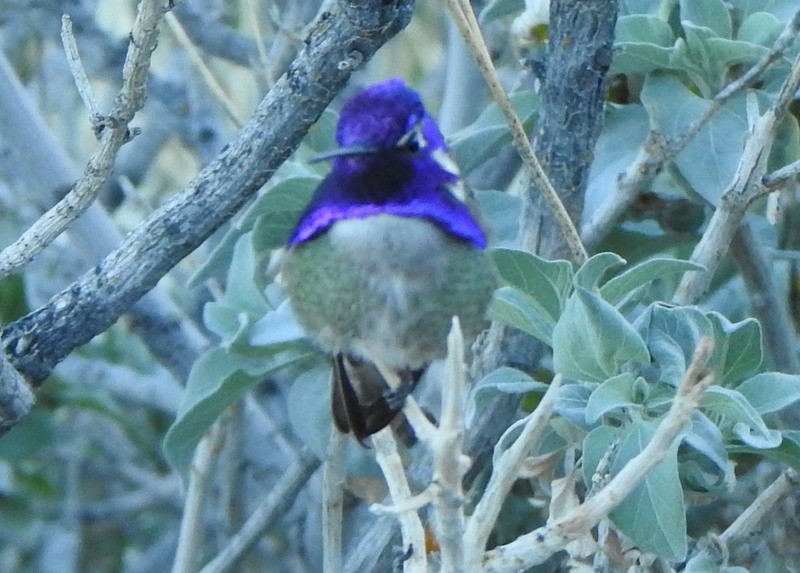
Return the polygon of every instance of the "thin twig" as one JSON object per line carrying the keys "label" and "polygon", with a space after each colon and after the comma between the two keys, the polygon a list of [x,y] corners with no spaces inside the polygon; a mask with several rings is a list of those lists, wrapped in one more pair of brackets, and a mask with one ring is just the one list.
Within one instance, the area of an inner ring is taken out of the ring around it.
{"label": "thin twig", "polygon": [[790,181],[795,179],[800,173],[800,160],[797,160],[773,172],[766,175],[762,178],[762,184],[766,191],[773,191],[781,188]]}
{"label": "thin twig", "polygon": [[437,485],[434,491],[433,501],[435,534],[440,550],[441,562],[440,573],[458,573],[464,571],[464,521],[462,479],[468,466],[463,460],[462,449],[464,430],[463,414],[465,394],[464,343],[459,321],[457,317],[453,317],[452,325],[448,340],[448,353],[442,391],[442,408],[440,424],[431,446],[433,457],[433,476],[432,483]]}
{"label": "thin twig", "polygon": [[84,104],[90,113],[90,120],[93,125],[100,121],[101,117],[98,104],[90,85],[88,78],[80,57],[76,41],[73,32],[72,20],[69,15],[63,14],[62,19],[61,39],[67,56],[67,61],[77,88]]}
{"label": "thin twig", "polygon": [[[466,565],[468,570],[477,570],[491,532],[501,508],[512,486],[517,479],[522,465],[536,443],[540,439],[555,406],[562,379],[562,375],[556,375],[536,408],[526,419],[522,430],[513,444],[504,452],[498,456],[498,449],[494,450],[496,461],[488,484],[478,504],[467,522],[465,537]],[[505,434],[498,443],[497,449],[504,442]]]}
{"label": "thin twig", "polygon": [[214,464],[224,440],[223,422],[219,420],[213,424],[203,437],[196,447],[190,468],[190,474],[183,514],[181,520],[179,540],[175,558],[171,569],[172,573],[193,573],[196,568],[200,546],[204,506],[209,482]]}
{"label": "thin twig", "polygon": [[7,276],[32,261],[36,256],[65,231],[67,227],[93,203],[102,185],[111,174],[118,150],[132,137],[128,127],[136,112],[144,105],[146,93],[146,82],[152,54],[157,44],[159,22],[168,9],[168,3],[162,0],[142,0],[131,34],[131,40],[123,70],[123,85],[115,100],[111,114],[95,127],[100,139],[98,146],[89,161],[83,175],[62,200],[41,217],[13,243],[0,252],[0,278]]}
{"label": "thin twig", "polygon": [[731,243],[730,252],[739,269],[748,292],[748,298],[752,312],[761,324],[766,351],[772,360],[772,367],[784,373],[800,373],[800,362],[796,349],[796,335],[783,297],[779,294],[774,276],[774,265],[757,239],[749,222],[745,219],[740,225]]}
{"label": "thin twig", "polygon": [[519,537],[514,541],[486,552],[482,560],[483,569],[475,568],[490,573],[509,573],[525,569],[543,562],[557,552],[563,550],[572,541],[581,537],[603,519],[633,491],[647,474],[667,456],[696,408],[703,393],[714,381],[715,375],[705,370],[713,349],[713,339],[704,336],[699,342],[692,361],[685,373],[669,411],[659,425],[651,440],[639,454],[634,457],[596,494],[558,520]]}
{"label": "thin twig", "polygon": [[334,427],[331,430],[325,464],[323,470],[322,501],[323,505],[322,513],[323,557],[323,573],[339,573],[342,569],[342,522],[343,506],[344,456],[347,437]]}
{"label": "thin twig", "polygon": [[239,531],[230,540],[227,545],[214,559],[201,569],[199,573],[222,573],[232,570],[241,558],[261,539],[268,528],[293,505],[300,491],[319,464],[318,460],[310,454],[303,452],[263,499]]}
{"label": "thin twig", "polygon": [[789,75],[782,85],[773,105],[763,113],[759,114],[757,101],[754,95],[748,97],[748,120],[751,126],[737,172],[728,188],[724,192],[707,228],[694,250],[691,260],[704,266],[706,271],[690,271],[685,273],[672,302],[681,305],[694,304],[704,294],[727,251],[740,224],[751,202],[763,192],[761,183],[766,171],[768,158],[780,124],[800,85],[800,56],[793,62]]}
{"label": "thin twig", "polygon": [[513,142],[535,186],[543,195],[552,212],[576,263],[581,265],[588,257],[577,230],[562,202],[543,169],[528,139],[521,121],[514,111],[507,94],[503,88],[486,46],[484,42],[474,13],[468,0],[447,0],[447,6],[467,45],[475,58],[493,97],[503,113],[511,131]]}
{"label": "thin twig", "polygon": [[271,71],[269,59],[265,46],[266,44],[260,23],[259,13],[257,7],[261,4],[257,4],[255,0],[248,0],[246,4],[250,23],[257,49],[260,66],[258,71],[263,75],[267,86],[271,87],[274,82]]}
{"label": "thin twig", "polygon": [[786,468],[773,483],[761,492],[758,496],[736,519],[720,536],[721,540],[729,544],[734,541],[745,537],[756,528],[772,509],[776,502],[796,489],[800,481],[800,476],[795,469]]}
{"label": "thin twig", "polygon": [[727,102],[754,84],[767,68],[785,55],[800,31],[800,9],[787,24],[768,52],[746,72],[736,80],[728,85],[713,98],[704,112],[688,126],[681,136],[671,141],[658,132],[651,132],[633,162],[617,182],[617,188],[598,209],[590,221],[583,229],[582,238],[588,246],[597,246],[613,228],[615,223],[628,209],[640,193],[649,189],[655,177],[667,162],[673,160]]}
{"label": "thin twig", "polygon": [[[391,429],[387,427],[372,436],[372,443],[375,449],[376,459],[381,468],[390,492],[392,502],[401,506],[411,497],[410,489]],[[405,573],[427,573],[427,557],[425,545],[425,533],[420,518],[415,509],[410,508],[397,512],[397,518],[400,524],[404,548],[408,553],[408,557],[403,563]]]}

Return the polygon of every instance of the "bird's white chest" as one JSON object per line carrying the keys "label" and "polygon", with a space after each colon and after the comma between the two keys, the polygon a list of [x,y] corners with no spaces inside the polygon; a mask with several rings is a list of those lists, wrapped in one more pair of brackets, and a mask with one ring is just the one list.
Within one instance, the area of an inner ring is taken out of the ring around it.
{"label": "bird's white chest", "polygon": [[333,248],[349,265],[341,271],[359,273],[363,279],[364,290],[359,295],[371,312],[366,312],[361,321],[361,340],[353,341],[355,347],[367,356],[381,355],[387,363],[405,364],[408,359],[405,349],[398,346],[398,337],[418,309],[419,301],[425,297],[437,296],[446,287],[447,273],[447,238],[441,230],[424,220],[384,215],[378,215],[367,218],[336,222],[329,232]]}

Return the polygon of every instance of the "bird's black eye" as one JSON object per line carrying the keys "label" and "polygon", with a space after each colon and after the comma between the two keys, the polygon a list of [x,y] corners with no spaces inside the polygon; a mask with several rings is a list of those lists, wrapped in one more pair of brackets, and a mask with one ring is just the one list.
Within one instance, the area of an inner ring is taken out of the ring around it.
{"label": "bird's black eye", "polygon": [[417,127],[414,128],[403,136],[398,143],[397,147],[402,150],[411,153],[415,153],[425,146],[425,142],[424,138]]}
{"label": "bird's black eye", "polygon": [[410,137],[403,147],[403,149],[409,152],[417,152],[420,148],[420,144],[417,137]]}

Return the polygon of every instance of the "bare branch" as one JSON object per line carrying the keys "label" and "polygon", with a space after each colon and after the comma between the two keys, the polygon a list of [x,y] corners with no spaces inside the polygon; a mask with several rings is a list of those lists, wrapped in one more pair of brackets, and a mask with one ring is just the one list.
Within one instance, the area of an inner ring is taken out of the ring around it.
{"label": "bare branch", "polygon": [[660,134],[651,132],[634,161],[617,182],[617,188],[600,207],[583,230],[582,236],[586,244],[592,247],[596,247],[613,228],[615,223],[628,209],[640,193],[649,189],[656,175],[665,164],[675,158],[729,100],[753,85],[770,66],[784,56],[800,32],[800,11],[798,11],[788,23],[771,48],[761,59],[739,78],[727,86],[714,97],[703,114],[695,120],[677,140],[669,141]]}
{"label": "bare branch", "polygon": [[80,57],[73,31],[72,21],[68,14],[62,15],[62,28],[61,35],[69,66],[76,84],[76,86],[85,106],[86,106],[90,113],[89,119],[93,124],[99,121],[101,116],[99,110],[99,106],[92,90],[85,70]]}
{"label": "bare branch", "polygon": [[131,41],[123,70],[123,85],[115,100],[111,113],[94,127],[100,138],[98,147],[89,161],[82,177],[72,188],[63,199],[46,213],[13,243],[0,252],[0,278],[7,276],[28,263],[61,234],[78,217],[93,203],[102,185],[111,173],[118,150],[132,137],[128,126],[137,111],[145,104],[146,84],[152,54],[157,44],[159,23],[169,6],[167,0],[142,0],[131,35]]}
{"label": "bare branch", "polygon": [[298,494],[319,464],[318,459],[306,452],[301,452],[298,457],[264,498],[242,527],[223,550],[199,572],[201,573],[221,573],[232,570],[238,562],[263,536],[265,531],[292,506],[296,499]]}
{"label": "bare branch", "polygon": [[411,497],[411,492],[390,426],[372,436],[372,442],[375,449],[375,456],[387,483],[393,504],[397,505],[396,516],[400,524],[404,546],[409,552],[408,558],[404,562],[404,573],[427,573],[427,557],[425,545],[425,535],[423,527],[415,506],[406,504]]}
{"label": "bare branch", "polygon": [[[521,432],[515,441],[505,452],[499,453],[505,437],[501,438],[495,450],[495,463],[489,482],[478,504],[468,521],[465,534],[466,562],[469,570],[477,570],[491,532],[504,501],[517,478],[524,461],[530,454],[533,447],[541,437],[555,406],[562,379],[561,375],[556,375],[535,410],[526,418]],[[517,426],[512,426],[506,433],[514,430]]]}
{"label": "bare branch", "polygon": [[800,373],[800,362],[796,350],[796,337],[785,302],[778,293],[774,278],[774,271],[772,261],[758,242],[748,221],[744,220],[740,225],[731,244],[731,253],[740,271],[748,292],[750,305],[753,313],[760,322],[765,341],[765,349],[771,357],[775,368],[782,372],[791,373]]}
{"label": "bare branch", "polygon": [[769,513],[775,504],[782,498],[795,490],[800,482],[800,477],[795,469],[787,468],[781,474],[773,483],[761,492],[758,496],[736,519],[720,536],[722,541],[729,544],[738,539],[742,539],[754,530],[758,525]]}
{"label": "bare branch", "polygon": [[800,159],[792,163],[764,176],[762,180],[763,187],[768,191],[773,191],[779,189],[790,181],[795,179],[800,173]]}
{"label": "bare branch", "polygon": [[448,340],[448,353],[442,391],[442,409],[439,427],[430,445],[433,455],[433,472],[432,483],[435,487],[433,499],[435,533],[440,549],[441,562],[440,573],[456,573],[464,571],[464,521],[462,479],[468,467],[468,459],[464,459],[462,452],[464,429],[463,411],[466,394],[464,364],[464,343],[459,321],[457,317],[453,317],[452,325]]}
{"label": "bare branch", "polygon": [[189,480],[180,527],[180,532],[175,559],[171,568],[172,573],[193,573],[196,569],[198,558],[198,551],[201,546],[203,515],[208,487],[214,465],[225,440],[225,420],[218,420],[207,431],[197,446],[189,470]]}
{"label": "bare branch", "polygon": [[413,0],[396,0],[376,6],[353,1],[341,3],[312,33],[307,46],[256,109],[253,117],[234,140],[191,183],[127,236],[119,248],[45,306],[9,325],[1,332],[2,343],[12,364],[33,383],[41,383],[56,363],[78,346],[104,330],[150,289],[173,267],[237,212],[256,192],[294,150],[310,127],[354,71],[373,55],[376,50],[408,22]]}
{"label": "bare branch", "polygon": [[342,528],[344,471],[345,459],[344,459],[347,436],[342,434],[334,425],[331,429],[323,476],[323,490],[322,494],[323,502],[322,523],[323,533],[323,573],[339,573],[342,569]]}
{"label": "bare branch", "polygon": [[780,122],[784,117],[800,85],[800,56],[793,63],[789,76],[782,85],[774,103],[763,115],[759,113],[756,96],[748,97],[748,120],[751,126],[736,175],[724,193],[705,232],[693,252],[691,260],[704,266],[706,271],[690,271],[685,274],[673,299],[674,303],[681,305],[694,304],[706,291],[720,263],[726,254],[736,232],[751,202],[762,193],[761,183],[767,167],[767,162]]}

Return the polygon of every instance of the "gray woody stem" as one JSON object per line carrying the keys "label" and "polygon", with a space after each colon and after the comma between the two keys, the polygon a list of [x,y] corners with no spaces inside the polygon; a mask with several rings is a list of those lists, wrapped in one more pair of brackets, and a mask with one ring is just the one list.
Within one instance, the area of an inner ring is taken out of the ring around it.
{"label": "gray woody stem", "polygon": [[673,299],[674,304],[684,305],[695,304],[706,291],[714,274],[725,255],[750,204],[764,192],[762,181],[766,172],[768,158],[780,123],[786,114],[800,83],[800,57],[793,63],[789,76],[781,87],[774,104],[761,115],[754,95],[749,96],[747,108],[750,128],[738,169],[731,183],[724,193],[706,231],[694,250],[691,260],[706,267],[706,271],[692,271],[685,274]]}
{"label": "gray woody stem", "polygon": [[340,2],[334,10],[319,21],[307,40],[307,46],[261,102],[250,121],[227,147],[181,191],[132,232],[118,249],[43,307],[7,326],[0,337],[10,363],[35,384],[42,383],[56,364],[73,350],[107,328],[176,264],[195,249],[244,205],[291,154],[307,131],[357,68],[369,59],[379,47],[406,25],[410,19],[413,0],[396,0],[375,5],[351,0]]}

